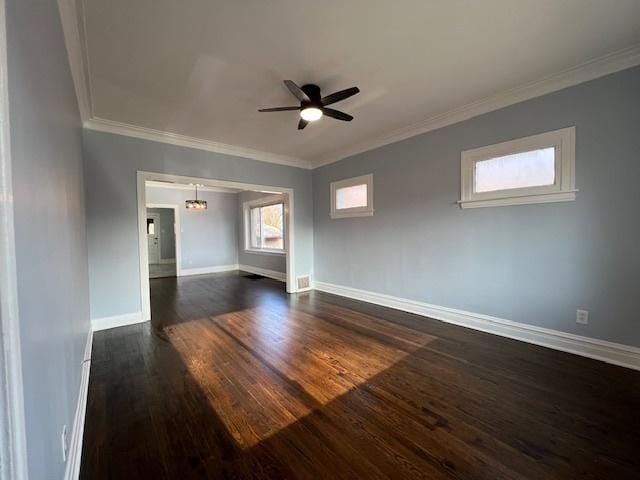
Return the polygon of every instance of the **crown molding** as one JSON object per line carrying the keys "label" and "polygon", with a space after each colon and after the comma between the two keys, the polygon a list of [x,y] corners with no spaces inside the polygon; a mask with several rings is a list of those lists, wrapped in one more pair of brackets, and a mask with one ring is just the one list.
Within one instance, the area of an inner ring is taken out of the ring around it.
{"label": "crown molding", "polygon": [[227,144],[186,136],[179,134],[141,127],[119,122],[94,117],[84,122],[84,128],[97,131],[121,135],[168,144],[225,154],[277,164],[302,168],[311,169],[311,162],[296,158]]}
{"label": "crown molding", "polygon": [[[81,119],[83,123],[90,119],[92,115],[92,106],[90,84],[88,76],[88,60],[85,56],[79,22],[80,18],[77,11],[77,3],[73,0],[58,0],[58,4],[60,16],[71,73],[76,93]],[[84,29],[84,14],[82,18]]]}
{"label": "crown molding", "polygon": [[270,163],[309,169],[312,165],[309,161],[296,158],[213,141],[206,140],[129,124],[100,118],[94,115],[88,53],[86,47],[86,31],[80,31],[85,28],[84,3],[80,0],[82,12],[78,12],[76,1],[72,0],[58,0],[58,4],[70,68],[78,103],[81,118],[84,128],[174,145],[247,158]]}
{"label": "crown molding", "polygon": [[348,157],[394,143],[478,116],[493,111],[540,96],[582,83],[632,67],[640,65],[640,43],[632,46],[592,60],[543,78],[470,103],[437,115],[432,116],[420,122],[396,130],[390,133],[335,152],[330,155],[312,160],[312,168],[316,168],[333,163]]}
{"label": "crown molding", "polygon": [[[640,65],[640,43],[537,80],[427,118],[419,122],[314,159],[301,159],[193,137],[148,128],[100,118],[93,115],[93,107],[91,83],[89,72],[89,61],[86,49],[86,31],[81,32],[80,28],[85,28],[84,11],[79,16],[75,0],[58,0],[59,8],[69,60],[83,126],[88,129],[236,156],[272,163],[308,169],[317,168],[369,150],[397,142],[478,116],[499,109],[629,68]],[[84,8],[83,0],[79,3]]]}

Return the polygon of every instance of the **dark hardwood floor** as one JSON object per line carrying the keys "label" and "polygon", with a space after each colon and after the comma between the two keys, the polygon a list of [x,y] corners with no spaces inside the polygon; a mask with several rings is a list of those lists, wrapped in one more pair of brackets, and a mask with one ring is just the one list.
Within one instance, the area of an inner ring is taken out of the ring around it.
{"label": "dark hardwood floor", "polygon": [[640,479],[640,373],[634,371],[356,301],[317,292],[288,296],[281,283],[268,279],[254,280],[234,273],[151,280],[152,323],[95,332],[81,472],[82,479],[324,478],[531,479]]}

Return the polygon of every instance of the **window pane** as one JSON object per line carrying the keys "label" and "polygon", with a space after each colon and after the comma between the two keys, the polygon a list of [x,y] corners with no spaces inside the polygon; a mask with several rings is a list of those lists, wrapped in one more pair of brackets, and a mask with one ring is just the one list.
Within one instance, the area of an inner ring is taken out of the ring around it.
{"label": "window pane", "polygon": [[336,210],[343,209],[361,207],[367,207],[367,184],[362,184],[336,189]]}
{"label": "window pane", "polygon": [[252,248],[259,248],[261,245],[260,239],[261,235],[260,230],[260,208],[254,208],[250,210],[250,244]]}
{"label": "window pane", "polygon": [[475,193],[539,186],[553,185],[555,180],[555,147],[536,150],[493,158],[475,163]]}
{"label": "window pane", "polygon": [[277,249],[284,249],[283,224],[283,204],[277,204],[269,206],[261,207],[261,228],[262,232],[261,245],[262,248]]}

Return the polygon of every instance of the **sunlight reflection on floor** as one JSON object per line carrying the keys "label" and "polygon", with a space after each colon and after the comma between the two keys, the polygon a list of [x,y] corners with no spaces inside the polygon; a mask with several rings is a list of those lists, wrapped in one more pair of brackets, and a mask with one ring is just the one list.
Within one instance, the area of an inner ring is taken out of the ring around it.
{"label": "sunlight reflection on floor", "polygon": [[[170,341],[182,357],[189,372],[198,383],[221,420],[241,448],[249,448],[392,366],[412,352],[434,340],[434,336],[343,308],[337,310],[338,317],[324,319],[296,310],[278,308],[271,305],[231,312],[205,319],[175,324],[164,330]],[[188,345],[182,340],[186,336],[191,340]],[[348,344],[339,333],[349,338]],[[380,341],[381,336],[389,341]]]}

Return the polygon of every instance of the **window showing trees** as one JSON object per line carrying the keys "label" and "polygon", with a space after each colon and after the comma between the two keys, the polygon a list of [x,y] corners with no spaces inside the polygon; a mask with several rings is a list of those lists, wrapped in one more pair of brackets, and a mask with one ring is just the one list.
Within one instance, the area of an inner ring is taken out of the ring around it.
{"label": "window showing trees", "polygon": [[250,242],[250,248],[255,249],[278,250],[284,250],[284,203],[278,203],[269,205],[250,208],[250,230],[249,234]]}

